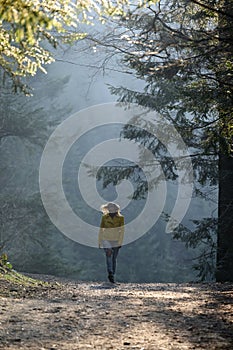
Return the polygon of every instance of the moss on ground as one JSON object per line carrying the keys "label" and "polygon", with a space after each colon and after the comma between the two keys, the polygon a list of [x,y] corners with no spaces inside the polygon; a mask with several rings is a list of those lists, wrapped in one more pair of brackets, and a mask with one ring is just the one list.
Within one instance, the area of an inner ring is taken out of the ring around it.
{"label": "moss on ground", "polygon": [[44,285],[44,286],[48,286],[49,285],[48,282],[45,282],[38,280],[32,278],[24,275],[14,270],[7,270],[9,271],[1,272],[0,273],[0,280],[5,280],[11,283],[13,283],[17,285],[26,286],[24,287],[32,286],[34,287]]}
{"label": "moss on ground", "polygon": [[42,298],[46,295],[49,294],[52,289],[56,289],[61,286],[56,282],[56,283],[47,282],[29,277],[29,276],[22,274],[14,270],[6,270],[0,270],[0,297],[30,298],[36,296]]}

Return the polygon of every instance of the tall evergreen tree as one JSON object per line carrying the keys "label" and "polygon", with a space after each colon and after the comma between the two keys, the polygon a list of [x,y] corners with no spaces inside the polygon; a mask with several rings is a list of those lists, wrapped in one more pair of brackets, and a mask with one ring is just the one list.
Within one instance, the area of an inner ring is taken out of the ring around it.
{"label": "tall evergreen tree", "polygon": [[[233,119],[233,111],[232,107],[233,101],[232,91],[233,85],[232,77],[233,63],[233,27],[232,23],[233,15],[232,1],[225,0],[220,3],[221,12],[219,16],[219,24],[218,28],[219,36],[219,48],[222,53],[221,64],[225,64],[226,69],[224,69],[224,65],[222,71],[216,70],[216,78],[219,79],[219,86],[225,94],[226,105],[230,106],[226,109],[224,105],[219,107],[219,115],[221,119],[220,140],[220,146],[223,144],[219,152],[219,198],[218,215],[219,219],[218,224],[218,239],[217,262],[217,270],[216,277],[217,281],[233,281],[233,244],[231,244],[233,237]],[[223,77],[225,79],[224,84],[222,81]]]}
{"label": "tall evergreen tree", "polygon": [[[215,218],[206,218],[203,222],[195,221],[197,242],[204,241],[208,243],[212,238],[213,232],[217,230],[217,262],[216,277],[218,281],[233,281],[233,207],[232,203],[233,193],[233,160],[232,155],[233,119],[232,100],[233,78],[233,57],[232,53],[233,33],[233,12],[230,0],[214,0],[210,1],[188,0],[165,0],[159,1],[154,5],[149,5],[143,10],[130,12],[119,20],[113,32],[109,34],[102,40],[91,38],[95,43],[100,43],[107,49],[120,55],[121,64],[127,68],[127,72],[134,74],[145,83],[144,91],[133,91],[124,87],[111,87],[112,92],[119,96],[119,100],[126,103],[133,102],[156,111],[172,122],[183,138],[190,150],[193,164],[196,183],[196,192],[200,193],[201,185],[214,186],[219,185],[218,214],[218,226]],[[164,157],[164,150],[160,142],[142,130],[145,120],[137,120],[139,128],[128,124],[123,131],[124,137],[138,141],[145,145],[156,155],[160,154],[167,178],[172,179],[176,178],[176,171],[172,162]],[[186,241],[191,247],[193,243],[189,230],[180,227],[174,236]],[[139,190],[140,196],[147,188],[139,182]],[[209,254],[213,258],[213,242]],[[121,176],[117,168],[119,181]],[[131,168],[132,175],[135,169]]]}

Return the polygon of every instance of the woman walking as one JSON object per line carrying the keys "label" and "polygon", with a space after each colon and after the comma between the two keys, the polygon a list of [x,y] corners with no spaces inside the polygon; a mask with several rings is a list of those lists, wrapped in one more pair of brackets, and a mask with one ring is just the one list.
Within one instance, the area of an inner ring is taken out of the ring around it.
{"label": "woman walking", "polygon": [[99,248],[103,248],[105,252],[106,257],[106,261],[108,276],[109,281],[113,283],[115,282],[114,277],[116,270],[116,262],[119,250],[122,246],[124,235],[124,216],[120,212],[120,206],[115,203],[110,202],[101,206],[103,214],[100,226],[99,235]]}

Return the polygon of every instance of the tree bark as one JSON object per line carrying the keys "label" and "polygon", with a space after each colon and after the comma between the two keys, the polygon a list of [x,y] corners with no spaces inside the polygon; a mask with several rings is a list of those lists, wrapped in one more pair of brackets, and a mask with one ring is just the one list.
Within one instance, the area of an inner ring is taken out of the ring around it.
{"label": "tree bark", "polygon": [[[219,181],[218,216],[218,227],[217,250],[216,280],[219,282],[233,281],[233,152],[230,154],[222,154],[220,144],[219,165]],[[219,16],[219,30],[220,46],[225,44],[225,53],[224,58],[226,61],[229,56],[230,60],[233,54],[232,49],[232,39],[233,35],[231,19],[229,15],[232,15],[232,4],[231,0],[222,0],[222,8],[229,16]],[[229,117],[232,113],[231,105],[230,105],[229,112]],[[232,119],[230,117],[227,123],[232,123]],[[226,89],[223,88],[223,97]],[[229,149],[232,149],[231,144]]]}
{"label": "tree bark", "polygon": [[233,282],[233,157],[229,155],[220,155],[219,160],[219,196],[218,213],[219,221],[218,228],[217,251],[217,262],[216,277],[216,281],[220,282],[224,282],[229,281]]}

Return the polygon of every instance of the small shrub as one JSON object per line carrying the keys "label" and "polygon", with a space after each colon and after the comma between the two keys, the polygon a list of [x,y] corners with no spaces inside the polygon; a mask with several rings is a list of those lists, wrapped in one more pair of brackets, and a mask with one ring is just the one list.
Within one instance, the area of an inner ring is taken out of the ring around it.
{"label": "small shrub", "polygon": [[0,271],[5,272],[6,272],[12,269],[12,264],[8,261],[8,257],[6,253],[3,253],[0,257]]}

